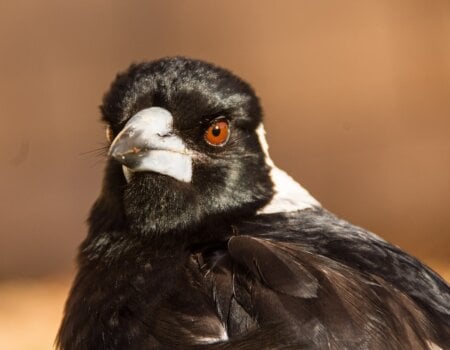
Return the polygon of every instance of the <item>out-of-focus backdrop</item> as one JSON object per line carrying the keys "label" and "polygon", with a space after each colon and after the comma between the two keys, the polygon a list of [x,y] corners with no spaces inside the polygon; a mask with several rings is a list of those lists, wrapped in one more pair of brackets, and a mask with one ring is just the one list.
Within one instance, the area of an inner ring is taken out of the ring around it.
{"label": "out-of-focus backdrop", "polygon": [[305,186],[326,207],[341,216],[375,232],[424,260],[443,275],[449,276],[450,250],[450,0],[429,0],[211,1],[204,0],[176,1],[38,1],[17,0],[0,2],[0,185],[2,197],[0,204],[0,349],[50,349],[56,333],[64,300],[73,274],[76,249],[86,233],[85,218],[99,191],[104,161],[95,151],[104,145],[104,128],[99,122],[98,104],[115,75],[133,62],[173,55],[183,55],[207,60],[232,70],[254,86],[263,103],[272,158]]}

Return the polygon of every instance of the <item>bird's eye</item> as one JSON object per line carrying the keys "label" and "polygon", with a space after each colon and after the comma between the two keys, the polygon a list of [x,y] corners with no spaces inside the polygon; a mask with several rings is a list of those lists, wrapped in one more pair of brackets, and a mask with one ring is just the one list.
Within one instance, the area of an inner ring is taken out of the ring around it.
{"label": "bird's eye", "polygon": [[109,142],[111,143],[113,141],[114,137],[113,131],[111,127],[109,126],[110,125],[106,126],[106,137],[108,141]]}
{"label": "bird's eye", "polygon": [[212,122],[206,131],[204,137],[207,142],[211,145],[216,146],[222,146],[228,141],[229,135],[229,125],[227,119],[219,119]]}

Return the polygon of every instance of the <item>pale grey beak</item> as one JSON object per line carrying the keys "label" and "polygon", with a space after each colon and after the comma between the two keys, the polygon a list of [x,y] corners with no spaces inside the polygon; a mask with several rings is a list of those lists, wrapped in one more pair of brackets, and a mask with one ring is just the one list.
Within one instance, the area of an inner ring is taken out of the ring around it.
{"label": "pale grey beak", "polygon": [[109,150],[109,155],[121,163],[125,166],[127,180],[130,173],[142,171],[150,171],[170,176],[180,181],[186,182],[190,182],[192,178],[192,156],[186,147],[182,139],[173,133],[173,117],[170,112],[165,109],[158,107],[152,107],[140,111],[132,117],[130,119],[122,130],[113,141]]}

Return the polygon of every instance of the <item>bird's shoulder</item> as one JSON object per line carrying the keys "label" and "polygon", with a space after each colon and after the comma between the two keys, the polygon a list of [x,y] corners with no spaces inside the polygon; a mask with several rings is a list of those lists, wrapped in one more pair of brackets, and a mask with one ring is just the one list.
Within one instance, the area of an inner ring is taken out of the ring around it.
{"label": "bird's shoulder", "polygon": [[[234,227],[234,234],[228,241],[207,249],[200,254],[200,265],[211,284],[221,317],[230,329],[238,334],[251,331],[255,326],[254,319],[260,328],[281,322],[295,330],[294,334],[308,334],[308,339],[296,339],[319,347],[330,342],[338,346],[363,347],[368,338],[374,346],[378,340],[382,345],[390,337],[391,344],[399,344],[402,335],[416,345],[425,339],[429,339],[430,318],[436,317],[445,324],[449,306],[449,286],[431,270],[412,257],[373,234],[340,219],[322,209],[317,208],[290,213],[259,215],[241,222]],[[402,330],[394,329],[393,313],[401,325],[403,318],[410,317],[415,322],[405,322]],[[241,327],[232,322],[235,318],[245,321]],[[422,285],[432,290],[419,290]],[[391,318],[392,324],[385,321]]]}
{"label": "bird's shoulder", "polygon": [[239,226],[239,231],[257,238],[267,240],[282,246],[288,245],[292,249],[302,253],[309,252],[334,261],[363,273],[370,273],[384,279],[400,290],[406,292],[419,301],[425,301],[442,314],[450,318],[450,288],[443,278],[423,263],[398,247],[386,241],[375,234],[341,219],[321,208],[315,208],[289,213],[280,213],[269,215],[260,215],[244,222]]}

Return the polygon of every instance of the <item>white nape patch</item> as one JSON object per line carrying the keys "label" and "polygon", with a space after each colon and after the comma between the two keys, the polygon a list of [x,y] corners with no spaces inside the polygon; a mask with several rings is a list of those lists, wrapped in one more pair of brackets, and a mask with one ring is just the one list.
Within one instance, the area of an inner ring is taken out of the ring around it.
{"label": "white nape patch", "polygon": [[180,181],[189,182],[192,180],[192,157],[186,146],[181,138],[173,133],[173,117],[170,112],[163,108],[157,107],[151,107],[140,111],[133,116],[126,124],[124,128],[117,136],[111,144],[111,149],[120,138],[131,137],[139,132],[140,146],[148,150],[140,159],[139,165],[132,169],[123,167],[125,179],[129,182],[133,172],[144,171],[151,171],[170,176]]}
{"label": "white nape patch", "polygon": [[271,201],[264,207],[259,210],[256,214],[265,214],[281,212],[291,212],[321,206],[319,202],[309,194],[309,192],[305,189],[284,171],[276,167],[269,155],[268,151],[269,147],[265,135],[265,130],[263,124],[261,123],[256,130],[259,140],[265,155],[267,165],[271,168],[270,173],[271,179],[274,185],[274,195]]}

